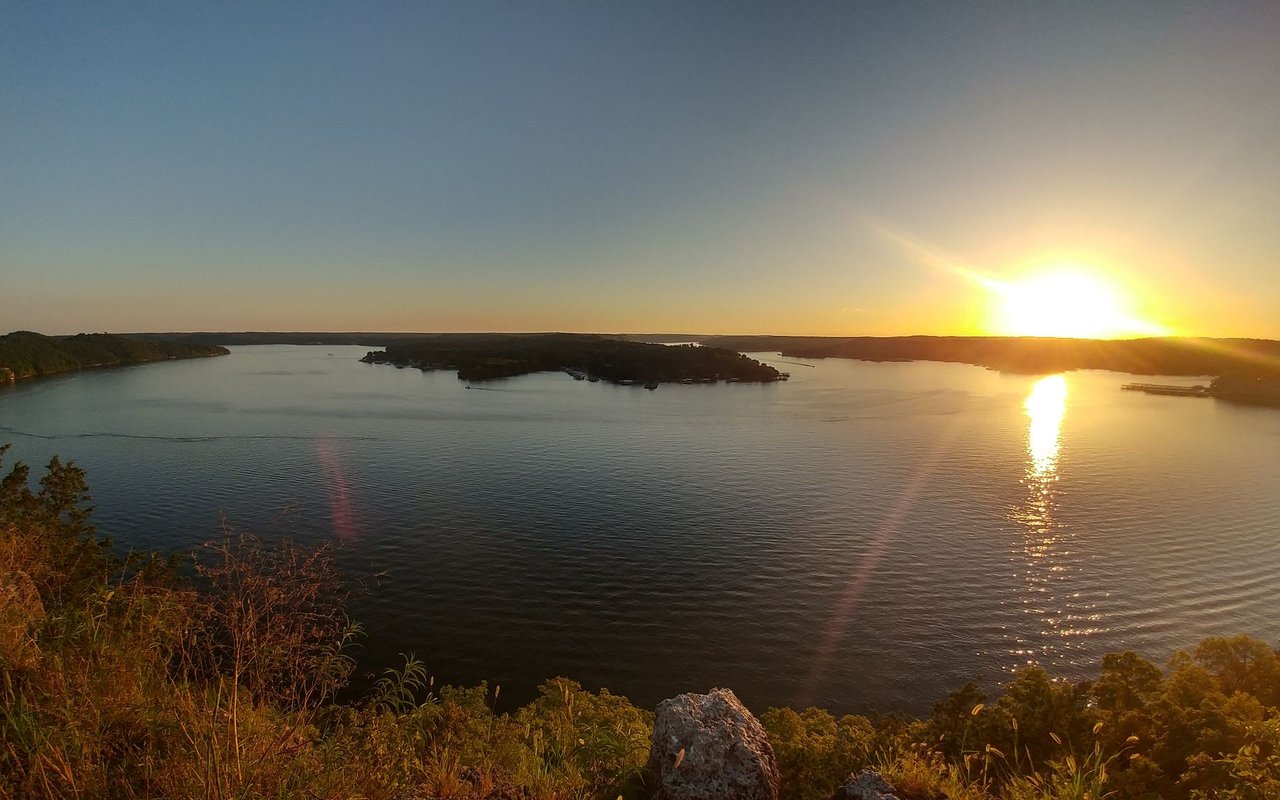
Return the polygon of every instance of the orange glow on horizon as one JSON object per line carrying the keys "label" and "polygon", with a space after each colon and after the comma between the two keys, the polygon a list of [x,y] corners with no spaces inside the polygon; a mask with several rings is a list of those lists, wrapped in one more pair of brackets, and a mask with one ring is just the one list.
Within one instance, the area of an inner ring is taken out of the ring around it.
{"label": "orange glow on horizon", "polygon": [[[965,333],[984,335],[1108,339],[1179,335],[1173,328],[1155,321],[1147,307],[1148,293],[1138,291],[1123,269],[1093,265],[1112,263],[1116,258],[1091,255],[1085,261],[1065,260],[1059,256],[1037,258],[1016,277],[1007,277],[1007,269],[981,269],[961,257],[885,221],[863,216],[861,221],[874,234],[915,265],[968,285],[974,291],[972,308],[978,309]],[[954,296],[946,301],[957,308]]]}

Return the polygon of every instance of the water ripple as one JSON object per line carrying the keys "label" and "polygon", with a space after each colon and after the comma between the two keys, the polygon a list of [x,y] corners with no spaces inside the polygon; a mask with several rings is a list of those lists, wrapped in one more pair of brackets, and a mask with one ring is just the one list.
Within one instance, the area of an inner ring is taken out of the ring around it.
{"label": "water ripple", "polygon": [[221,514],[239,527],[314,541],[338,537],[340,565],[353,575],[380,576],[352,611],[370,633],[361,652],[362,670],[379,669],[409,650],[425,658],[442,681],[501,680],[504,698],[527,698],[540,680],[559,673],[651,703],[678,692],[730,684],[753,706],[813,702],[841,711],[904,708],[915,711],[969,679],[1001,680],[1016,666],[1036,661],[1075,678],[1091,673],[1103,652],[1132,648],[1159,660],[1207,635],[1242,632],[1280,641],[1274,606],[1280,582],[1280,415],[1121,392],[1122,375],[1075,372],[1039,391],[1035,380],[957,365],[820,361],[780,386],[669,386],[647,393],[544,373],[470,392],[453,375],[359,365],[364,348],[237,347],[233,356],[20,385],[0,396],[0,438],[14,439],[13,457],[38,464],[55,452],[87,468],[101,528],[125,545],[183,551],[216,534]]}

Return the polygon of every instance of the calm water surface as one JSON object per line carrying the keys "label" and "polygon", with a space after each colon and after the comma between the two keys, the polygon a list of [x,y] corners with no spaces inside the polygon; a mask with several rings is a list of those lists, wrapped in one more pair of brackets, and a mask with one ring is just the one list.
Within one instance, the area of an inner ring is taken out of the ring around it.
{"label": "calm water surface", "polygon": [[501,682],[504,697],[526,698],[543,678],[560,675],[616,690],[645,705],[682,691],[730,685],[752,706],[816,703],[840,710],[919,710],[968,679],[1000,680],[1012,668],[1034,661],[1071,676],[1086,676],[1108,650],[1133,649],[1160,660],[1208,635],[1244,632],[1280,643],[1280,412],[1118,391],[1126,376],[1091,372],[1044,378],[1007,376],[963,365],[767,360],[794,375],[789,384],[662,387],[656,391],[581,382],[549,372],[469,389],[452,375],[359,364],[366,347],[238,347],[230,357],[83,373],[27,383],[0,393],[0,440],[14,443],[12,456],[39,465],[55,452],[87,469],[101,529],[126,546],[183,551],[216,534],[221,514],[241,528],[310,540],[337,539],[344,570],[380,579],[352,613],[369,632],[360,656],[366,670],[395,662],[397,652],[417,652],[445,682]]}

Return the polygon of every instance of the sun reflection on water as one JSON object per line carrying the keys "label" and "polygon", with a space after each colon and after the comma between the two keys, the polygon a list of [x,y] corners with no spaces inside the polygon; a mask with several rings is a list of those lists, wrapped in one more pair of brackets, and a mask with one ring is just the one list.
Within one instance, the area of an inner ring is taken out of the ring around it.
{"label": "sun reflection on water", "polygon": [[1053,375],[1041,379],[1034,384],[1024,403],[1024,408],[1029,418],[1028,443],[1028,452],[1031,462],[1031,478],[1042,481],[1051,480],[1055,475],[1059,450],[1059,443],[1062,421],[1065,413],[1068,390],[1064,375]]}
{"label": "sun reflection on water", "polygon": [[1101,617],[1079,593],[1072,590],[1073,564],[1070,534],[1057,516],[1057,483],[1059,475],[1062,428],[1067,409],[1068,383],[1064,375],[1052,375],[1040,379],[1033,384],[1023,403],[1023,409],[1028,419],[1025,472],[1022,482],[1026,491],[1024,502],[1010,509],[1009,517],[1021,534],[1015,545],[1016,557],[1025,586],[1021,611],[1035,620],[1031,625],[1017,625],[1021,632],[1013,634],[1010,651],[1020,664],[1037,663],[1048,665],[1069,660],[1073,651],[1082,648],[1081,639],[1099,632]]}

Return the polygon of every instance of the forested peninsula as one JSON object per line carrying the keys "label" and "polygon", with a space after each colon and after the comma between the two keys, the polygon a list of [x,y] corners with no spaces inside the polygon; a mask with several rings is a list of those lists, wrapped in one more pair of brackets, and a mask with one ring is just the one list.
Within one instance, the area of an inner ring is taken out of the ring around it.
{"label": "forested peninsula", "polygon": [[456,370],[459,379],[475,381],[518,376],[534,372],[562,370],[579,379],[645,385],[651,389],[664,382],[772,382],[786,379],[786,374],[742,354],[724,348],[643,343],[596,335],[554,333],[550,334],[448,334],[389,345],[385,350],[371,352],[361,360],[376,364],[386,363],[425,370],[441,369]]}
{"label": "forested peninsula", "polygon": [[1104,370],[1139,375],[1184,376],[1216,376],[1203,395],[1234,403],[1280,407],[1280,341],[1262,339],[1174,337],[1110,340],[1033,337],[941,337],[937,336],[869,337],[715,336],[702,339],[703,344],[749,352],[778,351],[784,356],[811,358],[844,358],[876,362],[934,361],[970,364],[1009,373],[1044,374],[1076,370]]}
{"label": "forested peninsula", "polygon": [[1280,373],[1280,340],[1176,337],[1111,340],[1040,337],[922,336],[867,337],[713,336],[699,340],[704,344],[746,352],[778,351],[785,356],[812,358],[845,358],[878,362],[927,360],[971,364],[1010,373],[1041,374],[1077,370],[1105,370],[1142,375],[1188,376],[1231,375],[1269,371]]}
{"label": "forested peninsula", "polygon": [[130,365],[163,360],[207,357],[229,354],[229,350],[221,346],[151,339],[144,340],[103,333],[68,336],[48,336],[28,331],[18,331],[0,337],[0,383],[33,377],[97,367]]}

